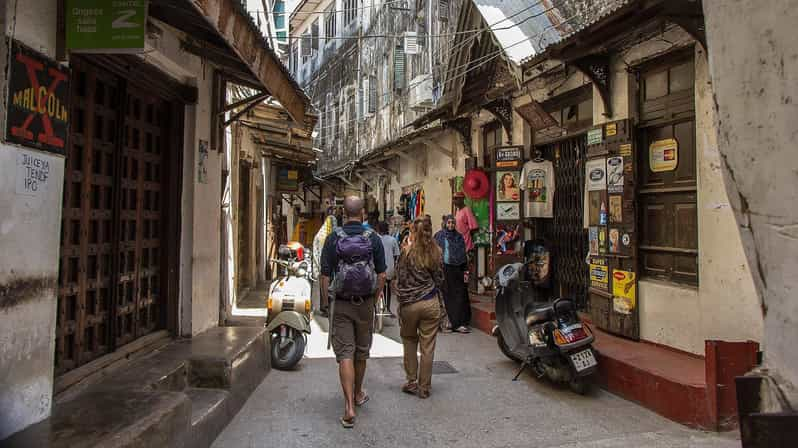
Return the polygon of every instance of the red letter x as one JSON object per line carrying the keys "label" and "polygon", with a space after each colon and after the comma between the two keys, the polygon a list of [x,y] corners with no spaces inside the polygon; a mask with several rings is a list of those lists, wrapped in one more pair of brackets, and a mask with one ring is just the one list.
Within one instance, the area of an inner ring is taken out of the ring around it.
{"label": "red letter x", "polygon": [[[37,138],[39,142],[64,149],[64,140],[54,135],[51,119],[46,113],[47,107],[46,103],[50,95],[52,95],[59,84],[67,78],[66,74],[52,68],[49,69],[48,73],[52,78],[51,84],[48,88],[46,95],[39,95],[39,91],[40,87],[37,72],[43,70],[43,64],[24,54],[17,54],[16,59],[25,65],[28,78],[30,82],[36,100],[35,109],[43,112],[39,112],[45,132],[40,133]],[[11,128],[11,135],[28,140],[33,140],[33,134],[28,129],[37,112],[31,112],[27,117],[21,127],[15,126]]]}

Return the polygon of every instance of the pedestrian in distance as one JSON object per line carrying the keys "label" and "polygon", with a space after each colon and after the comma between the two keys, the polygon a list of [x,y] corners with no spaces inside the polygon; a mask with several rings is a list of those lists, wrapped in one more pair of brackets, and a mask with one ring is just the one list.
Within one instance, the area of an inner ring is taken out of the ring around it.
{"label": "pedestrian in distance", "polygon": [[461,333],[471,333],[469,326],[471,317],[471,312],[467,286],[465,282],[465,274],[467,267],[467,257],[464,237],[456,229],[456,224],[454,216],[448,215],[444,217],[445,225],[444,229],[436,233],[435,239],[442,252],[444,277],[443,299],[451,330]]}
{"label": "pedestrian in distance", "polygon": [[383,291],[386,309],[392,317],[396,317],[391,310],[391,300],[392,284],[395,277],[395,266],[400,254],[400,248],[397,239],[390,235],[388,223],[383,221],[379,223],[378,228],[384,249],[386,268],[386,279]]}
{"label": "pedestrian in distance", "polygon": [[344,224],[327,237],[321,254],[321,304],[324,308],[330,303],[330,339],[339,367],[339,376],[345,403],[344,414],[340,421],[345,428],[351,428],[355,425],[356,407],[365,404],[370,398],[363,388],[367,361],[372,343],[376,295],[384,286],[386,266],[383,245],[380,237],[372,230],[366,229],[362,226],[364,201],[355,195],[344,199]]}
{"label": "pedestrian in distance", "polygon": [[[421,398],[426,398],[430,395],[433,360],[437,334],[441,317],[440,290],[443,284],[442,256],[440,249],[432,237],[432,228],[429,222],[424,219],[417,219],[412,225],[412,244],[404,248],[397,265],[397,298],[399,305],[400,335],[403,343],[404,363],[406,382],[402,387],[403,392],[417,395]],[[421,354],[420,364],[417,354],[419,350]]]}

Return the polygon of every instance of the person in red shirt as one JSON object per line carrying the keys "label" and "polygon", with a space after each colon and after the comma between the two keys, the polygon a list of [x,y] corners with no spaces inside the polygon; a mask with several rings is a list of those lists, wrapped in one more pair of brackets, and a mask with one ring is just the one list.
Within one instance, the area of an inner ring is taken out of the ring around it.
{"label": "person in red shirt", "polygon": [[465,204],[465,194],[462,192],[456,192],[453,197],[453,201],[456,209],[457,209],[455,217],[456,227],[457,231],[462,235],[465,241],[466,251],[470,252],[474,247],[473,238],[473,234],[478,230],[479,226],[476,218],[472,211]]}

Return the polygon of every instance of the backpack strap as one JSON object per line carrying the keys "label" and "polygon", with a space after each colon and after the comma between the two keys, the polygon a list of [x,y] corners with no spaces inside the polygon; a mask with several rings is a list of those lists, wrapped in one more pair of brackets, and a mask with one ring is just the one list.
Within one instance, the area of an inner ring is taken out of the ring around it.
{"label": "backpack strap", "polygon": [[347,238],[348,236],[342,227],[336,227],[335,230],[335,234],[340,238]]}

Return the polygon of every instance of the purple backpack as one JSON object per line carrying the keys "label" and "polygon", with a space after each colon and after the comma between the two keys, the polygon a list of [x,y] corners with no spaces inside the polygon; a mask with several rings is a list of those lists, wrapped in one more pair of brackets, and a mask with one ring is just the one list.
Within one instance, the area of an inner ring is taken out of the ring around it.
{"label": "purple backpack", "polygon": [[343,298],[350,297],[365,297],[373,295],[376,291],[377,277],[373,261],[372,243],[369,237],[373,234],[373,230],[366,230],[363,234],[349,235],[340,227],[335,229],[338,239],[336,245],[336,252],[338,259],[338,264],[333,281],[333,288],[336,295]]}

